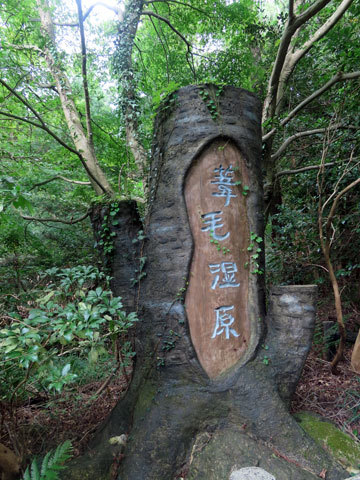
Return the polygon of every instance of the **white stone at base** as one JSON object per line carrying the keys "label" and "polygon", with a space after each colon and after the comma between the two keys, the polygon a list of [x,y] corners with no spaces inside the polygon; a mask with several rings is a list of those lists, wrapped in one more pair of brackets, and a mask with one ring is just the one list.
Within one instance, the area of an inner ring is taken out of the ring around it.
{"label": "white stone at base", "polygon": [[[245,467],[247,468],[242,468],[238,470],[233,471],[230,476],[229,480],[276,480],[275,477],[261,468],[255,467]],[[360,480],[360,475],[356,475],[355,477],[349,477],[344,480]]]}
{"label": "white stone at base", "polygon": [[229,480],[276,480],[275,477],[261,468],[255,467],[246,467],[233,471],[230,476]]}

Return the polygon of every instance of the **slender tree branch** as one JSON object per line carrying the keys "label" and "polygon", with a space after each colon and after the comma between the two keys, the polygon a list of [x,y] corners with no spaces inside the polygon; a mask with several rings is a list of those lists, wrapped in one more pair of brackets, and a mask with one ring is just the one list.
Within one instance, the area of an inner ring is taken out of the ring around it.
{"label": "slender tree branch", "polygon": [[294,16],[294,0],[289,0],[288,12],[289,16],[289,23],[293,22]]}
{"label": "slender tree branch", "polygon": [[92,118],[91,120],[92,124],[96,126],[96,128],[103,132],[104,134],[108,136],[113,143],[119,147],[123,148],[123,144],[119,142],[114,138],[112,134],[107,131],[103,128]]}
{"label": "slender tree branch", "polygon": [[271,157],[272,160],[275,160],[281,156],[281,155],[293,141],[300,138],[317,134],[324,133],[328,130],[325,128],[320,128],[318,129],[311,130],[300,132],[299,132],[287,138],[285,141],[280,147]]}
{"label": "slender tree branch", "polygon": [[328,273],[329,273],[328,269],[322,265],[318,264],[314,264],[308,263],[310,264],[303,264],[304,267],[312,267],[314,266],[322,269]]}
{"label": "slender tree branch", "polygon": [[[345,175],[351,171],[348,167],[349,164],[352,160],[352,154],[351,153],[350,160],[348,160],[347,165],[343,170],[340,176],[338,177],[334,187],[333,191],[323,204],[322,207],[321,214],[323,215],[325,209],[330,202],[336,197],[338,190],[338,188]],[[321,175],[322,182],[320,188],[322,189],[324,181],[323,169],[321,169],[320,171],[319,169],[318,177]],[[328,138],[327,143],[328,143],[326,147],[326,157],[330,142]],[[324,165],[324,159],[323,157],[320,165]],[[324,142],[325,144],[325,140],[324,138]],[[323,156],[324,157],[324,153]]]}
{"label": "slender tree branch", "polygon": [[311,95],[304,100],[294,109],[288,114],[286,118],[281,121],[281,126],[285,125],[297,115],[297,113],[310,103],[315,99],[320,96],[326,91],[331,88],[334,84],[340,81],[345,81],[354,79],[360,77],[360,71],[354,71],[356,72],[347,73],[339,72],[322,87],[316,91]]}
{"label": "slender tree branch", "polygon": [[263,113],[263,122],[274,115],[278,96],[279,81],[280,77],[292,38],[296,31],[305,23],[309,20],[332,0],[318,0],[313,4],[307,10],[297,17],[295,16],[289,17],[282,36],[269,81],[268,85],[267,94],[264,102]]}
{"label": "slender tree branch", "polygon": [[331,162],[321,165],[314,165],[301,168],[297,169],[284,170],[277,173],[276,175],[276,179],[282,176],[296,174],[312,170],[317,170],[324,167],[330,167],[343,162],[337,161],[339,162]]}
{"label": "slender tree branch", "polygon": [[191,53],[191,45],[188,41],[171,23],[167,18],[161,16],[154,12],[150,11],[144,11],[140,14],[156,18],[167,24],[169,27],[171,29],[181,38],[183,42],[187,45],[188,53]]}
{"label": "slender tree branch", "polygon": [[[118,8],[112,6],[102,2],[97,2],[91,6],[86,12],[83,16],[83,23],[91,13],[94,8],[98,6],[101,6],[113,11],[116,15],[119,15],[120,11]],[[68,27],[79,27],[79,23],[63,23],[53,22],[53,25],[57,26]],[[32,18],[31,21],[36,22],[41,22],[41,19],[38,19]]]}
{"label": "slender tree branch", "polygon": [[[54,109],[52,108],[50,109],[46,104],[46,103],[42,97],[36,93],[36,91],[29,85],[27,85],[28,90],[38,99],[40,105],[41,104],[47,112],[54,112]],[[42,114],[44,113],[43,111]]]}
{"label": "slender tree branch", "polygon": [[187,47],[187,52],[186,56],[187,62],[192,73],[195,79],[196,79],[196,73],[193,62],[192,61],[192,46],[190,42],[181,34],[181,32],[176,29],[168,19],[154,12],[150,11],[144,11],[140,14],[156,18],[165,23],[169,26],[169,28],[173,30],[182,40],[185,43]]}
{"label": "slender tree branch", "polygon": [[46,126],[44,121],[38,112],[33,108],[29,102],[14,89],[2,79],[0,79],[0,84],[2,85],[10,92],[24,105],[29,109],[40,122],[43,127],[45,127]]}
{"label": "slender tree branch", "polygon": [[[329,89],[336,83],[340,81],[345,81],[354,79],[360,77],[360,71],[355,71],[357,72],[345,73],[339,72],[329,80],[326,84],[304,100],[296,107],[280,122],[280,126],[284,126],[292,120],[302,109]],[[276,127],[262,137],[263,142],[267,141],[270,138],[277,132],[278,128]]]}
{"label": "slender tree branch", "polygon": [[40,88],[49,89],[55,92],[56,93],[58,93],[56,87],[56,85],[48,84],[38,84],[37,86]]}
{"label": "slender tree branch", "polygon": [[[79,27],[79,24],[77,23],[59,23],[55,22],[53,23],[55,26],[66,27]],[[40,19],[38,20],[34,20],[36,21],[40,21]]]}
{"label": "slender tree branch", "polygon": [[326,35],[336,24],[350,7],[354,0],[343,0],[332,16],[310,37],[310,39],[305,42],[303,46],[292,53],[289,51],[286,57],[279,79],[279,84],[277,94],[276,104],[278,105],[281,103],[281,99],[286,84],[295,67],[302,57],[312,48],[314,44]]}
{"label": "slender tree branch", "polygon": [[42,51],[38,46],[34,45],[26,44],[17,45],[8,43],[4,43],[3,46],[4,49],[8,48],[7,47],[11,48],[15,50],[31,50],[36,51],[40,53],[43,53],[43,49]]}
{"label": "slender tree branch", "polygon": [[[325,203],[322,202],[322,195],[324,179],[323,173],[323,169],[319,170],[317,181],[319,195],[318,210],[318,223],[320,243],[328,270],[334,294],[337,322],[340,335],[340,342],[335,356],[331,363],[331,370],[333,374],[337,374],[337,365],[342,358],[345,346],[346,336],[346,331],[343,319],[341,296],[338,283],[331,260],[330,255],[334,232],[332,221],[335,214],[336,208],[339,201],[343,195],[360,183],[360,177],[348,185],[342,190],[336,194],[340,179],[342,179],[349,170],[345,168],[342,175],[336,184],[333,192]],[[327,217],[324,232],[323,219],[324,207],[329,203],[331,199],[333,199],[330,211]],[[324,161],[326,157],[329,146],[329,141],[325,146],[325,139],[324,144],[321,166],[325,166]],[[353,153],[352,151],[348,164],[353,161]]]}
{"label": "slender tree branch", "polygon": [[67,178],[60,175],[58,175],[51,178],[41,182],[34,184],[30,190],[30,191],[36,188],[51,182],[59,179],[69,183],[80,185],[91,185],[91,182],[87,181],[78,181],[70,179]]}
{"label": "slender tree branch", "polygon": [[190,4],[176,0],[150,0],[148,1],[144,1],[144,5],[150,5],[156,3],[170,3],[179,4],[187,7],[199,12],[200,13],[210,18],[210,15],[206,12]]}
{"label": "slender tree branch", "polygon": [[331,224],[339,201],[346,193],[357,185],[360,184],[360,176],[359,178],[352,182],[348,185],[341,191],[338,194],[335,198],[332,205],[327,221],[326,226],[327,231],[330,231]]}
{"label": "slender tree branch", "polygon": [[93,147],[93,135],[91,123],[91,118],[90,101],[88,85],[87,76],[87,57],[85,37],[83,20],[82,5],[81,0],[76,0],[78,11],[79,24],[81,43],[82,67],[83,88],[84,92],[86,121],[87,135],[89,142]]}
{"label": "slender tree branch", "polygon": [[343,0],[342,2],[333,14],[314,34],[309,40],[305,42],[302,48],[295,51],[293,55],[296,59],[295,64],[297,63],[299,59],[303,57],[303,55],[309,51],[309,50],[314,44],[316,42],[325,36],[336,24],[340,20],[344,14],[350,7],[354,0]]}
{"label": "slender tree branch", "polygon": [[64,142],[45,125],[39,124],[31,120],[8,113],[9,112],[0,111],[0,115],[4,115],[4,116],[32,125],[45,131],[50,135],[61,145],[69,151],[77,156],[80,160],[87,173],[92,180],[99,185],[102,190],[105,191],[102,186],[94,176],[87,166],[86,162],[82,156],[79,152],[68,145]]}
{"label": "slender tree branch", "polygon": [[[14,87],[11,88],[13,89],[11,90],[16,91],[17,88],[28,75],[26,72],[25,74],[21,75],[16,81],[16,83]],[[9,91],[8,95],[5,95],[4,99],[3,104],[5,104],[5,100],[8,100],[12,95],[12,91]]]}
{"label": "slender tree branch", "polygon": [[139,54],[140,58],[145,74],[147,74],[148,70],[145,64],[143,57],[143,53],[142,51],[135,41],[134,40],[134,45],[137,50]]}
{"label": "slender tree branch", "polygon": [[88,210],[84,215],[76,219],[71,218],[70,220],[61,219],[57,218],[44,218],[34,217],[22,215],[21,216],[24,220],[33,221],[37,221],[41,223],[53,222],[57,223],[61,223],[70,225],[78,223],[82,221],[87,218],[90,214],[90,210]]}
{"label": "slender tree branch", "polygon": [[102,2],[97,2],[91,6],[84,15],[83,17],[83,21],[85,21],[95,7],[100,6],[101,6],[113,11],[116,15],[119,15],[120,11],[118,8],[114,7]]}
{"label": "slender tree branch", "polygon": [[296,28],[297,29],[304,24],[313,17],[327,5],[332,0],[317,0],[306,10],[301,14],[297,16],[294,22],[294,24]]}
{"label": "slender tree branch", "polygon": [[65,148],[72,153],[73,153],[78,156],[80,156],[78,152],[67,144],[64,141],[48,128],[44,122],[40,123],[37,123],[29,119],[12,114],[8,113],[9,112],[0,111],[0,115],[3,115],[10,118],[32,125],[45,131],[50,135],[59,143]]}
{"label": "slender tree branch", "polygon": [[358,130],[360,128],[352,125],[348,126],[347,125],[337,124],[326,128],[322,128],[311,130],[299,132],[287,138],[285,141],[275,153],[271,157],[272,160],[275,160],[280,157],[290,144],[297,139],[307,136],[309,136],[324,133],[329,130],[344,129],[353,129]]}
{"label": "slender tree branch", "polygon": [[150,20],[156,33],[157,37],[158,37],[162,47],[162,50],[163,48],[166,64],[167,78],[168,84],[170,80],[169,70],[168,57],[167,52],[162,39],[156,27],[155,23],[151,17],[150,16]]}

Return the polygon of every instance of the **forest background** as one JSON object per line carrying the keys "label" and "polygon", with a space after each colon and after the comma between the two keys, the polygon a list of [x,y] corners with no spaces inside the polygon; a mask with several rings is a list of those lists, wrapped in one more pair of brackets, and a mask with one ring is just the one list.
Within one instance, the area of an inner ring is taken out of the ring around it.
{"label": "forest background", "polygon": [[[153,120],[164,98],[186,84],[213,85],[236,85],[256,93],[263,101],[263,166],[266,209],[266,285],[318,283],[320,290],[320,315],[315,340],[317,357],[323,358],[329,343],[323,335],[322,320],[331,320],[331,340],[338,340],[336,318],[340,325],[340,335],[345,349],[344,329],[356,336],[359,326],[360,273],[359,178],[359,114],[360,2],[356,0],[276,1],[228,0],[135,0],[119,4],[104,2],[1,1],[0,24],[0,126],[1,176],[0,251],[1,286],[0,291],[0,363],[1,441],[10,444],[19,453],[29,455],[46,447],[39,441],[44,432],[58,429],[71,405],[78,407],[86,395],[86,408],[101,398],[104,416],[120,390],[128,385],[132,358],[131,329],[138,320],[135,313],[125,312],[120,298],[112,296],[103,260],[114,255],[114,243],[107,223],[116,215],[120,199],[135,199],[144,218],[147,210],[147,184],[151,153]],[[356,438],[360,409],[359,377],[352,376],[349,384],[350,398],[346,419],[341,419]],[[93,205],[100,202],[109,205],[109,214],[95,245],[89,216]],[[216,122],[215,106],[208,87],[204,87],[204,101]],[[140,257],[134,284],[146,273],[146,258]],[[77,436],[84,442],[92,431],[82,423]],[[51,411],[52,421],[33,410],[40,404],[43,411]],[[147,234],[141,231],[139,241]]]}

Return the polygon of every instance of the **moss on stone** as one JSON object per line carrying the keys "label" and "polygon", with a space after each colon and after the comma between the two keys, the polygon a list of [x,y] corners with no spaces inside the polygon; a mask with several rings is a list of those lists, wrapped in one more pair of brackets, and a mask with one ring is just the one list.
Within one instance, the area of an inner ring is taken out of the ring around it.
{"label": "moss on stone", "polygon": [[342,432],[333,424],[316,415],[309,412],[301,412],[294,415],[294,416],[304,430],[320,445],[325,449],[330,452],[333,457],[346,468],[349,472],[354,473],[360,472],[360,445],[348,435]]}
{"label": "moss on stone", "polygon": [[137,418],[145,416],[152,403],[157,392],[157,386],[149,380],[141,389],[139,397],[137,401],[135,410],[134,415]]}

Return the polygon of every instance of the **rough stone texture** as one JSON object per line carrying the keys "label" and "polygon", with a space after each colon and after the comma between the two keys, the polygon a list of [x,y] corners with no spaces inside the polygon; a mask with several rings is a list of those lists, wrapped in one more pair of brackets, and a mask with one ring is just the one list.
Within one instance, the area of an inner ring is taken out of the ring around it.
{"label": "rough stone texture", "polygon": [[[209,439],[202,440],[205,445],[198,445],[199,454],[195,454],[190,473],[186,478],[188,480],[213,480],[228,479],[233,471],[248,467],[248,465],[256,465],[267,472],[272,472],[270,478],[274,477],[278,480],[315,480],[320,472],[320,469],[313,472],[298,468],[296,464],[292,463],[293,457],[288,460],[278,457],[276,453],[277,451],[274,447],[268,446],[263,442],[247,434],[240,431],[241,429],[232,427],[231,429],[225,429]],[[264,477],[247,477],[234,477],[237,478],[248,478],[255,479]],[[229,466],[229,457],[234,462]]]}
{"label": "rough stone texture", "polygon": [[[97,243],[101,240],[102,226],[104,222],[104,217],[108,216],[110,221],[106,221],[109,229],[107,238],[114,242],[114,254],[104,255],[102,249],[100,248],[103,258],[103,263],[109,268],[111,278],[112,276],[111,287],[114,294],[121,297],[124,305],[128,312],[133,311],[136,307],[136,299],[137,289],[133,284],[132,280],[136,275],[136,271],[139,266],[139,254],[140,244],[137,240],[138,233],[142,228],[142,224],[139,218],[136,201],[121,201],[118,206],[118,212],[114,215],[109,215],[109,205],[95,205],[91,213],[91,221],[94,228],[95,235]],[[114,233],[114,237],[109,236]]]}
{"label": "rough stone texture", "polygon": [[311,345],[315,324],[315,312],[317,287],[313,285],[293,285],[291,286],[281,286],[273,287],[269,296],[269,307],[267,319],[268,331],[266,342],[268,349],[266,353],[273,369],[281,398],[288,404],[295,390]]}
{"label": "rough stone texture", "polygon": [[[228,86],[221,96],[213,99],[218,104],[218,120],[214,121],[200,94],[203,87],[190,86],[179,90],[162,106],[157,119],[150,187],[150,209],[148,235],[153,241],[147,251],[149,268],[148,277],[151,281],[146,280],[143,285],[142,294],[153,301],[153,292],[157,291],[157,301],[173,302],[180,290],[185,287],[192,256],[193,244],[184,197],[184,182],[191,165],[211,142],[217,139],[231,139],[245,158],[249,174],[249,194],[247,198],[248,217],[250,230],[262,236],[263,228],[263,209],[261,171],[261,133],[259,120],[261,113],[261,104],[253,94],[244,90]],[[263,333],[264,303],[264,282],[261,276],[252,275],[249,287],[252,306],[250,313],[251,323],[251,341],[247,353],[247,360],[251,357]],[[261,267],[265,263],[262,251],[260,261]],[[193,349],[187,352],[188,357],[194,357]],[[153,305],[148,305],[149,309],[154,309]]]}
{"label": "rough stone texture", "polygon": [[[277,480],[312,480],[325,468],[328,480],[340,480],[349,476],[301,428],[289,413],[279,394],[288,399],[300,370],[310,338],[296,340],[295,326],[303,324],[297,331],[300,336],[311,329],[314,304],[309,299],[309,291],[304,287],[281,293],[278,302],[274,302],[268,324],[269,333],[266,342],[265,307],[263,275],[249,275],[249,313],[251,317],[251,342],[246,362],[237,364],[214,380],[209,379],[199,364],[190,338],[185,309],[181,298],[189,275],[193,246],[183,192],[187,172],[202,150],[214,140],[228,138],[237,146],[245,158],[250,178],[247,205],[250,230],[263,237],[261,162],[261,104],[253,94],[241,89],[226,87],[220,97],[216,97],[218,116],[215,122],[200,95],[200,90],[207,87],[196,86],[181,89],[163,104],[157,121],[151,174],[149,215],[145,225],[147,238],[142,255],[147,257],[147,275],[137,291],[140,319],[136,333],[136,362],[133,380],[126,395],[118,404],[92,443],[90,453],[66,474],[67,478],[100,479],[111,477],[123,480],[173,480],[182,476],[190,480],[226,480],[234,469],[255,465],[273,473]],[[129,433],[129,441],[123,454],[112,450],[108,442],[109,438]],[[285,335],[280,342],[286,353],[277,344],[277,335],[284,326],[288,322],[287,332],[291,341],[285,342]],[[297,357],[283,381],[280,375],[287,361],[293,362],[290,348]],[[118,279],[128,267],[120,261],[114,274]],[[262,348],[264,342],[269,344],[269,353]],[[262,251],[259,264],[265,263]],[[271,362],[263,361],[266,353]],[[110,474],[111,465],[118,468]]]}
{"label": "rough stone texture", "polygon": [[264,470],[260,468],[256,467],[246,467],[248,468],[243,468],[239,470],[234,471],[230,476],[230,480],[276,480],[275,477]]}

